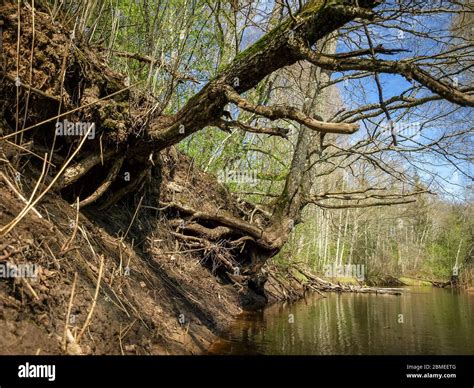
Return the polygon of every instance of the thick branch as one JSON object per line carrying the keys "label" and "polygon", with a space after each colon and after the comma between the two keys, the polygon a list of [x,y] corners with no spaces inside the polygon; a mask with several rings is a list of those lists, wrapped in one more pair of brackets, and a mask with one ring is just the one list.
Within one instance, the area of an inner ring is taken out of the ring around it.
{"label": "thick branch", "polygon": [[330,209],[336,209],[359,208],[364,208],[380,206],[391,206],[411,203],[416,202],[416,199],[407,199],[409,200],[393,201],[383,201],[364,203],[355,203],[351,204],[331,205],[323,204],[318,201],[310,201],[308,202],[320,207]]}
{"label": "thick branch", "polygon": [[151,167],[143,168],[137,176],[129,182],[129,184],[119,189],[112,194],[104,203],[100,205],[99,210],[104,210],[110,207],[116,203],[126,195],[134,191],[141,183],[149,173]]}
{"label": "thick branch", "polygon": [[241,97],[234,89],[229,86],[224,86],[225,94],[229,102],[236,104],[240,108],[245,110],[268,118],[272,120],[281,119],[290,119],[308,127],[309,128],[324,133],[352,134],[359,129],[359,124],[335,123],[329,123],[320,121],[307,116],[301,110],[289,106],[283,105],[271,107],[260,105],[255,105]]}
{"label": "thick branch", "polygon": [[[149,132],[152,142],[148,147],[159,150],[176,143],[195,132],[209,125],[222,116],[223,110],[228,101],[225,95],[223,85],[233,85],[236,92],[240,94],[254,87],[267,76],[273,72],[285,66],[291,65],[302,59],[300,54],[290,42],[297,36],[304,38],[310,46],[320,39],[340,28],[350,21],[358,17],[370,17],[372,8],[381,3],[379,0],[339,0],[333,1],[313,0],[308,2],[301,12],[288,19],[268,33],[257,42],[236,57],[234,61],[187,103],[181,110],[171,117],[159,117],[151,123]],[[308,122],[319,130],[327,130],[327,127],[321,127],[320,122]],[[301,121],[307,120],[296,115]]]}
{"label": "thick branch", "polygon": [[116,155],[117,151],[115,149],[111,149],[102,154],[97,154],[95,153],[84,158],[75,165],[66,169],[64,173],[61,177],[57,187],[61,188],[61,189],[78,181],[82,177],[88,173],[91,169],[100,163],[108,160],[115,155]]}
{"label": "thick branch", "polygon": [[242,123],[238,121],[228,121],[221,119],[217,119],[214,123],[217,127],[227,132],[231,132],[230,128],[238,128],[247,132],[260,133],[274,136],[278,136],[286,139],[289,131],[287,128],[279,127],[255,127]]}
{"label": "thick branch", "polygon": [[86,206],[96,201],[105,193],[116,178],[124,161],[125,157],[120,157],[115,160],[106,178],[102,184],[95,190],[95,192],[85,199],[80,202],[80,207]]}
{"label": "thick branch", "polygon": [[436,79],[424,70],[410,62],[406,60],[400,61],[375,60],[358,58],[336,58],[314,52],[302,41],[295,43],[296,49],[300,52],[302,57],[315,65],[327,70],[340,71],[358,70],[379,72],[393,74],[398,74],[403,76],[408,80],[415,80],[435,93],[453,103],[463,106],[474,106],[474,96],[464,92]]}
{"label": "thick branch", "polygon": [[[371,54],[373,50],[367,49],[360,49],[362,50],[357,50],[349,52],[340,53],[332,55],[326,54],[326,56],[337,59],[352,58]],[[373,52],[386,55],[392,55],[403,52],[407,52],[410,50],[402,49],[389,49],[385,48],[381,45],[377,45],[379,46],[374,47]]]}
{"label": "thick branch", "polygon": [[385,188],[377,187],[372,187],[370,188],[362,189],[358,189],[349,191],[335,192],[327,192],[315,194],[311,197],[314,199],[318,199],[331,198],[335,196],[349,196],[353,194],[362,194],[366,193],[370,191],[378,191],[385,190]]}
{"label": "thick branch", "polygon": [[313,197],[312,199],[316,200],[331,199],[347,200],[352,201],[357,201],[364,200],[372,198],[379,199],[398,199],[413,196],[419,195],[423,193],[429,193],[429,191],[421,191],[412,193],[402,194],[369,194],[361,196],[356,196],[344,194],[338,195],[333,195],[321,198]]}

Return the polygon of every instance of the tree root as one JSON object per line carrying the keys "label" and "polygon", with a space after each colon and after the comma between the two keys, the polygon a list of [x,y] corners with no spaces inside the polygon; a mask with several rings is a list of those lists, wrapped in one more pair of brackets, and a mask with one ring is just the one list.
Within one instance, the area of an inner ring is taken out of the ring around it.
{"label": "tree root", "polygon": [[208,228],[199,224],[194,222],[189,224],[182,224],[183,220],[173,220],[169,223],[173,226],[183,230],[189,232],[195,233],[205,237],[208,239],[215,241],[223,238],[222,237],[231,233],[233,229],[223,226],[218,226],[214,228]]}
{"label": "tree root", "polygon": [[119,152],[116,150],[110,150],[102,154],[94,153],[90,155],[86,155],[79,163],[66,169],[59,182],[57,186],[60,190],[78,181],[82,177],[86,175],[91,169],[100,163],[104,162],[108,160]]}
{"label": "tree root", "polygon": [[191,220],[196,220],[196,219],[216,222],[220,224],[231,228],[243,234],[247,234],[256,239],[260,239],[263,234],[263,230],[256,226],[244,221],[241,219],[228,214],[221,210],[217,210],[214,214],[198,211],[188,206],[182,205],[175,202],[165,203],[167,202],[160,202],[160,206],[177,209],[181,212],[192,215]]}
{"label": "tree root", "polygon": [[94,193],[79,203],[80,206],[86,206],[96,201],[105,193],[116,178],[125,159],[125,156],[120,158],[116,159],[103,183],[96,189]]}
{"label": "tree root", "polygon": [[99,210],[104,210],[112,206],[127,195],[132,192],[139,187],[142,182],[151,170],[151,166],[147,167],[149,168],[144,168],[138,175],[138,176],[127,185],[119,189],[112,194],[103,204],[99,206]]}

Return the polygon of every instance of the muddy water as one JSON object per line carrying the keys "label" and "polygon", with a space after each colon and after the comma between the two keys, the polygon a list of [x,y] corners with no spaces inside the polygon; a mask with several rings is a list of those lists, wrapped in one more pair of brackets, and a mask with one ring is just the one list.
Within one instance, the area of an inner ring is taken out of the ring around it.
{"label": "muddy water", "polygon": [[294,304],[282,304],[271,306],[262,312],[242,315],[225,337],[213,345],[210,350],[210,354],[225,354],[240,355],[255,354],[356,355],[373,354],[377,355],[420,354],[474,354],[474,294],[462,293],[428,287],[407,288],[402,296],[363,294],[327,294],[327,299],[315,295]]}

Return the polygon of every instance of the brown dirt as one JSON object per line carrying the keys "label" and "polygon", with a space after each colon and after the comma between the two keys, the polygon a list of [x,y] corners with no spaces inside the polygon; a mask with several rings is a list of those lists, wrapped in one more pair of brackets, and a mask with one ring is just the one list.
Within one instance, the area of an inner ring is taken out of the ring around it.
{"label": "brown dirt", "polygon": [[[68,325],[73,333],[81,328],[90,309],[97,281],[100,256],[104,255],[105,267],[101,290],[90,326],[79,345],[84,354],[121,354],[199,353],[205,351],[216,333],[224,329],[239,311],[237,293],[233,287],[223,284],[190,253],[181,252],[178,243],[167,237],[165,223],[156,227],[152,238],[159,241],[148,252],[144,251],[144,244],[134,238],[150,219],[147,213],[138,216],[126,241],[114,236],[84,215],[80,215],[79,224],[83,232],[78,231],[70,251],[61,255],[61,247],[74,232],[69,222],[75,219],[75,209],[54,194],[49,194],[37,209],[43,216],[42,220],[31,212],[7,236],[0,238],[0,246],[7,252],[15,252],[6,260],[16,264],[27,263],[39,265],[40,271],[37,281],[27,280],[38,299],[32,293],[26,284],[10,279],[0,281],[0,331],[4,334],[0,338],[0,353],[9,354],[34,353],[38,352],[49,354],[62,353],[61,344],[74,272],[79,273],[72,310],[75,320]],[[22,210],[23,204],[3,181],[0,185],[1,200],[0,211],[2,224],[6,224]],[[128,218],[119,216],[109,220],[109,227],[121,233],[128,227],[124,221]],[[129,262],[129,277],[124,271]]]}
{"label": "brown dirt", "polygon": [[[0,239],[0,247],[4,254],[14,252],[5,260],[15,265],[26,263],[39,265],[38,280],[28,280],[29,286],[18,279],[0,279],[0,354],[63,354],[62,343],[74,273],[79,274],[71,312],[75,320],[69,320],[69,328],[73,336],[81,329],[91,308],[99,271],[100,257],[104,257],[105,267],[98,299],[89,328],[78,345],[70,344],[66,352],[72,354],[197,354],[205,352],[218,335],[227,328],[235,316],[241,312],[240,288],[226,283],[212,271],[212,251],[206,253],[189,251],[170,235],[167,217],[157,210],[141,208],[131,224],[139,199],[132,203],[121,203],[104,212],[89,210],[79,214],[79,227],[68,251],[62,254],[61,249],[73,234],[76,209],[54,193],[48,193],[37,209],[44,218],[40,218],[31,211],[10,233]],[[163,153],[162,180],[159,197],[165,201],[173,198],[196,208],[212,210],[221,207],[235,214],[240,213],[230,194],[211,177],[193,167],[190,158],[171,149]],[[303,296],[306,290],[302,283],[269,265],[266,270],[271,274],[267,287],[270,303],[284,299],[294,300]],[[4,181],[0,179],[0,219],[3,226],[20,213],[24,205]],[[31,191],[36,179],[24,177],[21,181],[21,189],[25,194]],[[170,187],[179,188],[179,192],[170,192]],[[14,177],[7,176],[11,183]],[[30,286],[38,297],[31,293]],[[9,170],[3,165],[2,171]]]}

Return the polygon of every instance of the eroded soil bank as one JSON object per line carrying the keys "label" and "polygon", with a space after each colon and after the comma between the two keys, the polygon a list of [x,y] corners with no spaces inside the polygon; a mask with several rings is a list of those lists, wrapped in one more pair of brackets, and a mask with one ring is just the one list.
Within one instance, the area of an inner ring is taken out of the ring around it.
{"label": "eroded soil bank", "polygon": [[[43,201],[27,214],[10,233],[0,239],[0,264],[19,266],[24,264],[37,266],[37,278],[7,278],[0,281],[0,353],[5,354],[198,354],[207,351],[209,345],[241,311],[242,287],[236,282],[224,281],[215,270],[215,262],[223,252],[210,243],[206,252],[186,246],[173,235],[177,228],[170,225],[165,209],[152,208],[140,205],[140,197],[130,203],[123,203],[103,212],[91,210],[77,214],[75,207],[53,193],[48,193]],[[200,208],[212,206],[235,207],[232,196],[213,179],[194,168],[187,157],[173,149],[162,155],[162,181],[157,193],[163,200],[179,200]],[[0,182],[0,217],[4,226],[21,212],[25,204],[10,186],[14,180],[8,175],[8,165],[3,165],[3,178]],[[272,275],[268,284],[270,302],[283,299],[297,299],[306,289],[298,279],[288,280],[272,266],[268,270]],[[29,193],[36,182],[33,178],[24,177],[21,181],[23,191]],[[98,296],[94,300],[102,260],[103,268]],[[73,297],[70,304],[74,278],[77,272],[77,280]],[[278,283],[271,281],[272,277],[280,279]],[[69,310],[69,325],[65,330]],[[79,341],[75,340],[84,329]]]}

